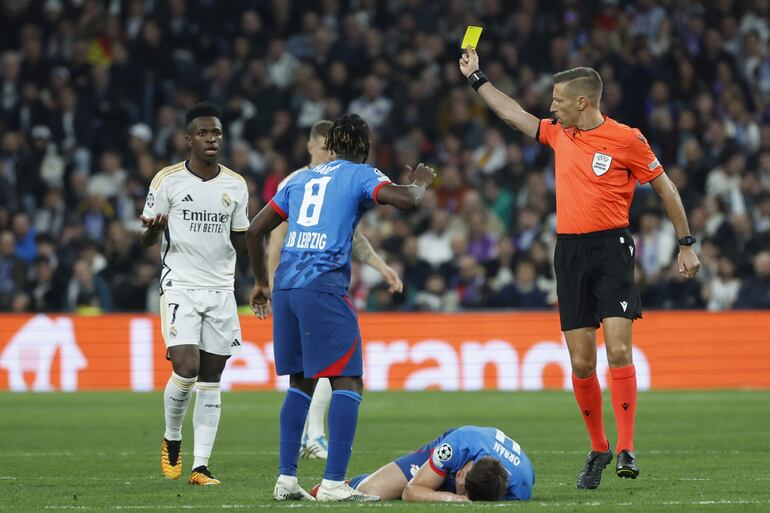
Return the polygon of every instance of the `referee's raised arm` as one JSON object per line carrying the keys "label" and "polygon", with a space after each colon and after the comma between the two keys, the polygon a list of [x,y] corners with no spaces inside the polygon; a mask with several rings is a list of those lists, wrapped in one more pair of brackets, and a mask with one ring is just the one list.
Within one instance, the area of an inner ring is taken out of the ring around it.
{"label": "referee's raised arm", "polygon": [[468,80],[470,84],[480,95],[497,116],[507,124],[534,139],[537,133],[540,121],[538,118],[523,109],[520,104],[500,91],[490,83],[479,67],[478,55],[473,47],[468,47],[466,51],[461,57],[459,63],[460,71]]}

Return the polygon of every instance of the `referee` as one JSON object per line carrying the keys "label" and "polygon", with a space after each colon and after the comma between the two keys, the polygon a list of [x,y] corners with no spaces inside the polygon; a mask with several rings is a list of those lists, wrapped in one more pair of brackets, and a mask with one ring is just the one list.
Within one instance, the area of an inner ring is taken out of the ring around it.
{"label": "referee", "polygon": [[492,85],[480,70],[477,52],[469,47],[459,61],[460,71],[493,111],[507,124],[553,149],[555,155],[557,238],[554,260],[561,327],[569,349],[574,393],[591,440],[591,450],[577,481],[577,488],[591,489],[599,486],[603,469],[611,462],[613,454],[603,426],[601,389],[596,374],[596,330],[602,323],[611,376],[611,398],[618,434],[616,472],[619,477],[636,478],[639,473],[634,451],[633,438],[637,388],[636,374],[632,358],[632,321],[641,317],[640,295],[634,280],[634,241],[628,229],[628,214],[636,182],[650,183],[659,195],[676,230],[679,246],[678,260],[680,273],[687,278],[695,277],[700,265],[679,194],[640,131],[618,122],[601,113],[602,80],[594,69],[582,67],[553,74],[553,119],[538,119]]}

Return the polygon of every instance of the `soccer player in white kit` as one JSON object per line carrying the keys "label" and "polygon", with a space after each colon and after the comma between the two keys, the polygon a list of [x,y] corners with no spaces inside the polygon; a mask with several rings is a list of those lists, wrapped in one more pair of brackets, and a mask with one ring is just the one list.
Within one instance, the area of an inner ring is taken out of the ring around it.
{"label": "soccer player in white kit", "polygon": [[[325,415],[332,396],[331,384],[327,378],[320,378],[314,392],[303,433],[300,456],[312,459],[327,459],[328,445],[325,433]],[[353,236],[353,257],[360,262],[368,264],[379,272],[389,287],[389,293],[403,292],[403,284],[396,271],[387,265],[374,250],[366,237],[357,228]],[[320,120],[313,125],[308,138],[307,149],[310,156],[310,163],[305,167],[295,171],[283,179],[278,186],[279,191],[299,172],[330,161],[335,158],[326,147],[326,137],[333,123],[328,120]],[[274,275],[280,261],[280,255],[288,229],[288,223],[283,223],[270,233],[267,250],[267,267],[271,290],[273,285]]]}
{"label": "soccer player in white kit", "polygon": [[242,176],[218,163],[223,134],[219,111],[212,103],[200,103],[186,113],[186,139],[191,158],[163,169],[153,178],[141,218],[144,226],[140,235],[142,244],[147,248],[161,240],[162,269],[160,282],[162,331],[173,370],[164,392],[165,430],[162,442],[161,467],[166,478],[178,479],[182,473],[181,430],[194,387],[196,396],[193,414],[194,440],[194,458],[189,483],[196,485],[215,485],[220,483],[209,471],[208,464],[220,420],[221,406],[220,378],[227,360],[241,345],[241,334],[234,291],[236,252],[246,254],[245,233],[248,227],[248,189]]}

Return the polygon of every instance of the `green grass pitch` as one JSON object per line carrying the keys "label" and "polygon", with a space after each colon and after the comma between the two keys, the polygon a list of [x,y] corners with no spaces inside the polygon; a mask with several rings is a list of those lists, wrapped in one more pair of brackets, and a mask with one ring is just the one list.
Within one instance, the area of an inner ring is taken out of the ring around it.
{"label": "green grass pitch", "polygon": [[[537,478],[533,500],[523,503],[444,505],[439,510],[485,510],[503,507],[517,511],[560,512],[665,512],[770,511],[770,392],[649,392],[640,394],[637,424],[637,452],[642,475],[635,481],[618,479],[608,467],[599,490],[577,491],[575,481],[587,450],[587,436],[572,395],[564,392],[376,393],[365,394],[349,475],[372,470],[434,437],[448,427],[469,424],[497,426],[519,442],[535,464]],[[366,505],[352,504],[274,503],[271,498],[278,458],[278,416],[282,393],[224,393],[222,422],[210,466],[223,486],[199,488],[161,478],[158,461],[162,426],[161,394],[104,393],[0,394],[0,511],[262,511],[266,510],[345,511],[365,509],[418,512],[437,511],[435,504],[405,504],[397,501]],[[320,480],[323,462],[300,460],[300,482],[308,487]],[[189,413],[184,447],[185,478],[192,462],[192,432]],[[605,397],[605,417],[610,439],[614,439],[614,423]]]}

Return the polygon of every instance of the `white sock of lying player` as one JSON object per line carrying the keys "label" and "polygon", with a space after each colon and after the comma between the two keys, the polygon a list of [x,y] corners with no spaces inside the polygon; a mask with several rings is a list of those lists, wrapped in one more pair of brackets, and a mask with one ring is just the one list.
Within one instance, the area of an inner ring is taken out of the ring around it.
{"label": "white sock of lying player", "polygon": [[313,395],[306,422],[305,429],[309,441],[313,441],[320,437],[325,437],[325,420],[326,412],[329,406],[332,394],[332,390],[329,378],[319,378]]}
{"label": "white sock of lying player", "polygon": [[181,431],[188,408],[192,391],[198,377],[185,378],[173,372],[164,391],[165,431],[164,436],[166,440],[182,440],[182,435]]}
{"label": "white sock of lying player", "polygon": [[194,456],[193,469],[203,466],[208,466],[208,461],[210,457],[216,436],[221,412],[221,388],[220,383],[210,383],[198,382],[196,388],[196,400],[193,415],[194,439]]}

